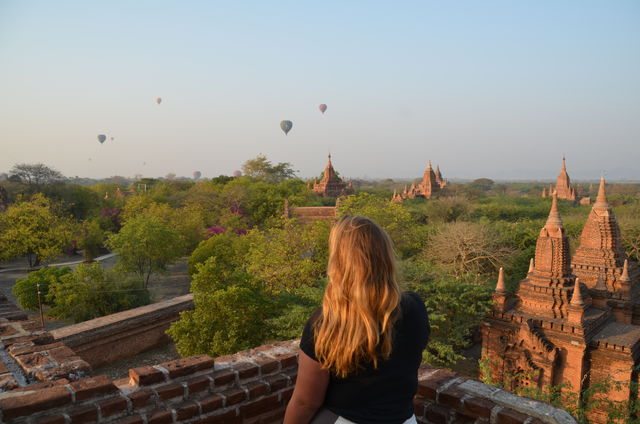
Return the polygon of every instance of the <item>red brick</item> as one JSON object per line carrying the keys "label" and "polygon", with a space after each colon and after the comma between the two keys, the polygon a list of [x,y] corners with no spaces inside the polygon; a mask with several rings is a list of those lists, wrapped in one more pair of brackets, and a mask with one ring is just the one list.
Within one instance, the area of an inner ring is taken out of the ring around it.
{"label": "red brick", "polygon": [[287,376],[280,374],[268,376],[263,379],[269,384],[271,392],[275,392],[282,389],[282,388],[287,387],[289,380]]}
{"label": "red brick", "polygon": [[124,398],[118,396],[118,397],[104,401],[100,402],[99,406],[101,410],[102,417],[106,417],[122,412],[126,411],[127,407],[127,403]]}
{"label": "red brick", "polygon": [[462,404],[462,398],[466,393],[453,387],[449,387],[438,394],[437,403],[443,405],[451,407],[455,409],[460,409]]}
{"label": "red brick", "polygon": [[169,424],[173,423],[173,417],[171,411],[155,411],[148,414],[148,424]]}
{"label": "red brick", "polygon": [[153,394],[151,390],[146,389],[140,390],[135,392],[128,395],[128,397],[131,401],[134,408],[138,408],[147,405]]}
{"label": "red brick", "polygon": [[249,399],[254,399],[261,396],[268,394],[270,391],[269,385],[266,383],[258,381],[251,381],[253,382],[248,382],[245,386],[248,391],[249,395]]}
{"label": "red brick", "polygon": [[436,405],[432,405],[427,408],[425,415],[425,417],[430,423],[437,424],[447,424],[448,420],[448,415],[449,411],[445,408]]}
{"label": "red brick", "polygon": [[177,420],[181,421],[196,416],[199,412],[199,408],[197,404],[193,402],[189,402],[176,408]]}
{"label": "red brick", "polygon": [[274,358],[280,362],[282,370],[292,367],[297,367],[298,361],[298,357],[297,353],[286,353],[282,354],[273,354]]}
{"label": "red brick", "polygon": [[137,415],[135,416],[127,417],[122,419],[117,422],[117,424],[143,424],[144,422],[143,418],[141,416]]}
{"label": "red brick", "polygon": [[24,395],[11,397],[0,400],[0,408],[2,412],[3,419],[7,420],[49,409],[66,405],[71,403],[71,393],[63,386],[56,385],[52,387],[36,391],[32,393],[26,391],[17,393],[25,393]]}
{"label": "red brick", "polygon": [[418,419],[424,416],[425,409],[425,405],[424,401],[420,398],[414,398],[413,403],[414,409],[414,413]]}
{"label": "red brick", "polygon": [[423,380],[419,382],[418,389],[418,394],[423,397],[429,400],[436,400],[437,390],[449,381],[457,377],[455,374],[444,370],[439,370],[428,378]]}
{"label": "red brick", "polygon": [[222,407],[223,403],[223,397],[219,395],[214,395],[205,398],[200,401],[201,406],[203,414],[211,412]]}
{"label": "red brick", "polygon": [[66,424],[66,421],[64,415],[58,415],[54,416],[44,417],[38,419],[33,423],[37,424]]}
{"label": "red brick", "polygon": [[295,368],[293,369],[285,370],[282,374],[286,375],[287,376],[291,379],[291,384],[295,384],[295,383],[297,379],[297,368]]}
{"label": "red brick", "polygon": [[118,389],[106,375],[100,375],[100,376],[88,378],[71,383],[70,386],[75,393],[76,401],[81,401],[97,396],[116,392]]}
{"label": "red brick", "polygon": [[193,424],[234,424],[242,422],[242,418],[236,415],[236,409],[230,410],[218,413],[198,421]]}
{"label": "red brick", "polygon": [[231,389],[222,393],[226,398],[226,406],[228,406],[236,404],[246,400],[246,394],[244,390],[240,389]]}
{"label": "red brick", "polygon": [[285,409],[286,408],[282,407],[277,410],[264,415],[265,416],[261,417],[259,423],[262,424],[279,424],[283,422],[283,420],[285,412]]}
{"label": "red brick", "polygon": [[205,391],[209,391],[211,381],[208,376],[199,376],[186,381],[188,388],[189,394]]}
{"label": "red brick", "polygon": [[12,390],[13,393],[19,392],[39,390],[47,389],[47,388],[69,384],[68,379],[61,379],[50,381],[41,382],[28,385],[28,386]]}
{"label": "red brick", "polygon": [[98,420],[98,412],[96,406],[92,405],[81,407],[69,411],[67,414],[69,415],[72,424],[84,424],[93,422]]}
{"label": "red brick", "polygon": [[525,422],[529,418],[528,416],[513,410],[509,409],[503,409],[497,412],[496,419],[496,424],[521,424]]}
{"label": "red brick", "polygon": [[294,387],[289,387],[280,392],[280,395],[283,402],[287,403],[292,396],[294,389]]}
{"label": "red brick", "polygon": [[473,424],[477,422],[477,421],[476,417],[472,417],[467,415],[465,415],[456,411],[455,413],[454,411],[451,421],[457,424]]}
{"label": "red brick", "polygon": [[491,411],[496,405],[495,403],[485,398],[472,397],[464,399],[463,409],[467,414],[481,418],[490,418]]}
{"label": "red brick", "polygon": [[161,400],[165,400],[184,396],[184,387],[179,383],[172,383],[167,385],[156,388],[156,393],[157,391],[158,396]]}
{"label": "red brick", "polygon": [[223,370],[215,371],[213,375],[214,383],[216,387],[227,385],[235,382],[235,372],[231,369],[225,369]]}
{"label": "red brick", "polygon": [[239,379],[245,379],[257,376],[259,373],[259,367],[255,365],[248,363],[238,363],[233,365],[233,369],[238,372]]}
{"label": "red brick", "polygon": [[239,411],[240,415],[244,418],[249,418],[254,417],[263,413],[268,412],[276,407],[280,406],[278,399],[278,395],[270,395],[272,396],[265,397],[261,399],[255,400],[239,407]]}
{"label": "red brick", "polygon": [[255,361],[259,367],[261,375],[265,375],[273,373],[278,371],[281,363],[277,360],[269,358],[262,358]]}
{"label": "red brick", "polygon": [[213,368],[214,364],[214,360],[210,357],[206,355],[200,355],[166,362],[159,365],[168,370],[170,379],[183,376],[194,373],[198,371]]}
{"label": "red brick", "polygon": [[144,366],[129,370],[129,376],[132,382],[137,385],[144,386],[162,382],[166,381],[163,373],[159,370],[151,366]]}

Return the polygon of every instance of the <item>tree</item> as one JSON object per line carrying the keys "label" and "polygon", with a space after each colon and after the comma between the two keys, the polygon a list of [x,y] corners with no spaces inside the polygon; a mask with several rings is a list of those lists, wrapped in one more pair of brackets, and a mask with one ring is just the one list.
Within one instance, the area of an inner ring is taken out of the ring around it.
{"label": "tree", "polygon": [[107,246],[119,255],[118,259],[121,267],[125,270],[133,272],[142,278],[144,289],[148,287],[150,278],[153,273],[162,273],[166,271],[166,267],[180,257],[184,251],[183,243],[179,234],[156,216],[141,215],[128,220],[118,233],[110,236],[107,241]]}
{"label": "tree", "polygon": [[39,306],[37,293],[38,285],[41,293],[41,302],[44,304],[49,304],[47,297],[50,285],[60,281],[62,277],[71,272],[69,267],[46,267],[39,270],[31,272],[26,278],[17,280],[11,291],[16,297],[20,306],[25,309],[32,310],[36,310]]}
{"label": "tree", "polygon": [[66,319],[71,319],[75,322],[80,322],[144,305],[149,303],[149,294],[139,279],[128,278],[114,270],[108,271],[104,270],[100,264],[95,263],[91,264],[81,264],[72,272],[64,275],[49,286],[49,292],[46,299],[48,304],[52,305],[49,314],[57,318]]}
{"label": "tree", "polygon": [[468,274],[495,272],[515,250],[503,245],[498,241],[490,228],[486,224],[467,222],[454,222],[442,225],[431,239],[423,253],[424,257],[433,261],[437,264],[451,269],[454,275],[458,277]]}
{"label": "tree", "polygon": [[180,320],[172,324],[168,333],[174,340],[181,356],[190,356],[198,354],[207,354],[213,356],[218,356],[231,353],[261,344],[270,339],[270,330],[264,323],[277,312],[262,284],[250,275],[240,270],[229,274],[220,272],[220,268],[213,257],[200,267],[192,282],[192,289],[194,296],[195,309],[180,313]]}
{"label": "tree", "polygon": [[33,164],[23,164],[15,164],[10,173],[10,178],[14,178],[19,180],[31,189],[38,189],[45,185],[62,181],[65,177],[60,172],[41,163]]}
{"label": "tree", "polygon": [[26,254],[29,267],[37,265],[40,261],[49,259],[60,253],[69,244],[71,237],[71,227],[69,221],[56,215],[52,203],[41,194],[35,194],[30,201],[24,201],[11,205],[4,214],[0,214],[0,255],[5,258],[19,257]]}
{"label": "tree", "polygon": [[94,220],[95,221],[85,221],[81,223],[77,232],[78,242],[78,247],[83,249],[84,259],[87,263],[92,262],[96,256],[100,253],[100,249],[104,243],[105,237],[104,233],[98,221]]}
{"label": "tree", "polygon": [[296,171],[292,169],[291,164],[287,162],[278,163],[277,165],[273,165],[264,155],[260,154],[256,158],[248,160],[242,165],[242,171],[245,176],[261,179],[273,182],[277,182],[294,177]]}

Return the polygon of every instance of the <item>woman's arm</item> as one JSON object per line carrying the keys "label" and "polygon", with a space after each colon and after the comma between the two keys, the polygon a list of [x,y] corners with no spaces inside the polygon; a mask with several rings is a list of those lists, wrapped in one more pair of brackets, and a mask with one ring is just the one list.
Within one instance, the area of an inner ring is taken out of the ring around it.
{"label": "woman's arm", "polygon": [[318,410],[323,404],[327,387],[329,380],[329,375],[328,371],[322,369],[320,364],[302,351],[300,351],[297,377],[293,395],[287,407],[284,419],[284,424],[304,424],[309,423]]}

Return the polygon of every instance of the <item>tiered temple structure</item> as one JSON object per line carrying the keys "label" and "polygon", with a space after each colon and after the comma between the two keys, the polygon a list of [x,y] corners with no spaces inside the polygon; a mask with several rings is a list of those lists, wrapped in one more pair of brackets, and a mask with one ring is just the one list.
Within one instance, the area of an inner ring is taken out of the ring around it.
{"label": "tiered temple structure", "polygon": [[573,200],[577,200],[577,194],[575,188],[571,185],[569,176],[566,169],[566,161],[564,156],[562,162],[562,166],[561,171],[557,178],[555,190],[553,189],[551,185],[549,187],[549,191],[543,190],[542,197],[551,196],[554,191],[556,192],[559,199]]}
{"label": "tiered temple structure", "polygon": [[[488,363],[488,371],[493,379],[502,382],[511,389],[523,386],[567,386],[566,390],[580,392],[608,378],[623,383],[607,394],[608,400],[625,401],[634,397],[630,384],[639,378],[633,368],[640,364],[640,322],[637,312],[638,302],[637,288],[640,284],[636,265],[629,262],[620,244],[619,229],[607,201],[602,179],[598,197],[582,233],[581,242],[571,263],[569,241],[557,208],[557,193],[553,194],[552,206],[547,222],[540,232],[529,271],[515,295],[508,294],[501,270],[493,297],[495,305],[482,326],[483,344],[483,357]],[[595,423],[606,423],[606,411],[596,411],[590,419]]]}
{"label": "tiered temple structure", "polygon": [[418,197],[429,199],[435,194],[437,193],[447,185],[447,182],[443,177],[438,165],[435,171],[433,169],[429,159],[427,168],[420,183],[417,185],[413,182],[408,190],[406,184],[403,191],[404,192],[398,193],[395,190],[391,202],[401,202],[405,199],[412,199]]}
{"label": "tiered temple structure", "polygon": [[[332,165],[331,156],[329,153],[327,164],[323,173],[323,178],[319,181],[314,181],[312,189],[314,192],[324,197],[338,197],[344,195],[349,195],[354,193],[352,182],[347,183],[337,175]],[[311,189],[310,183],[309,184]]]}

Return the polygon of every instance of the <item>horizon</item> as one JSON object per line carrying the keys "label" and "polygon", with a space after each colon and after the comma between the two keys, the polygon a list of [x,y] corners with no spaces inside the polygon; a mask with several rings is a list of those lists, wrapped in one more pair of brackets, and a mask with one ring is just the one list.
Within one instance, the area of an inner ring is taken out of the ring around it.
{"label": "horizon", "polygon": [[[562,156],[566,155],[568,172],[573,181],[597,181],[602,173],[610,181],[639,181],[636,159],[640,134],[640,37],[640,2],[625,1],[603,4],[596,1],[463,3],[408,2],[393,6],[378,2],[270,3],[251,1],[241,3],[120,1],[98,4],[72,0],[63,2],[7,1],[0,4],[0,55],[4,58],[0,73],[0,140],[4,148],[0,160],[0,172],[8,172],[14,164],[43,162],[66,175],[82,175],[92,178],[141,174],[150,178],[201,171],[204,177],[228,175],[261,152],[274,163],[289,161],[302,179],[319,175],[331,151],[336,170],[346,178],[377,179],[414,179],[423,175],[428,160],[440,165],[444,178],[466,180],[484,177],[504,181],[553,181],[559,172]],[[293,129],[286,137],[279,126],[281,120],[293,120]],[[320,103],[329,105],[325,114],[317,110]],[[97,134],[107,135],[105,144],[98,143]]]}

